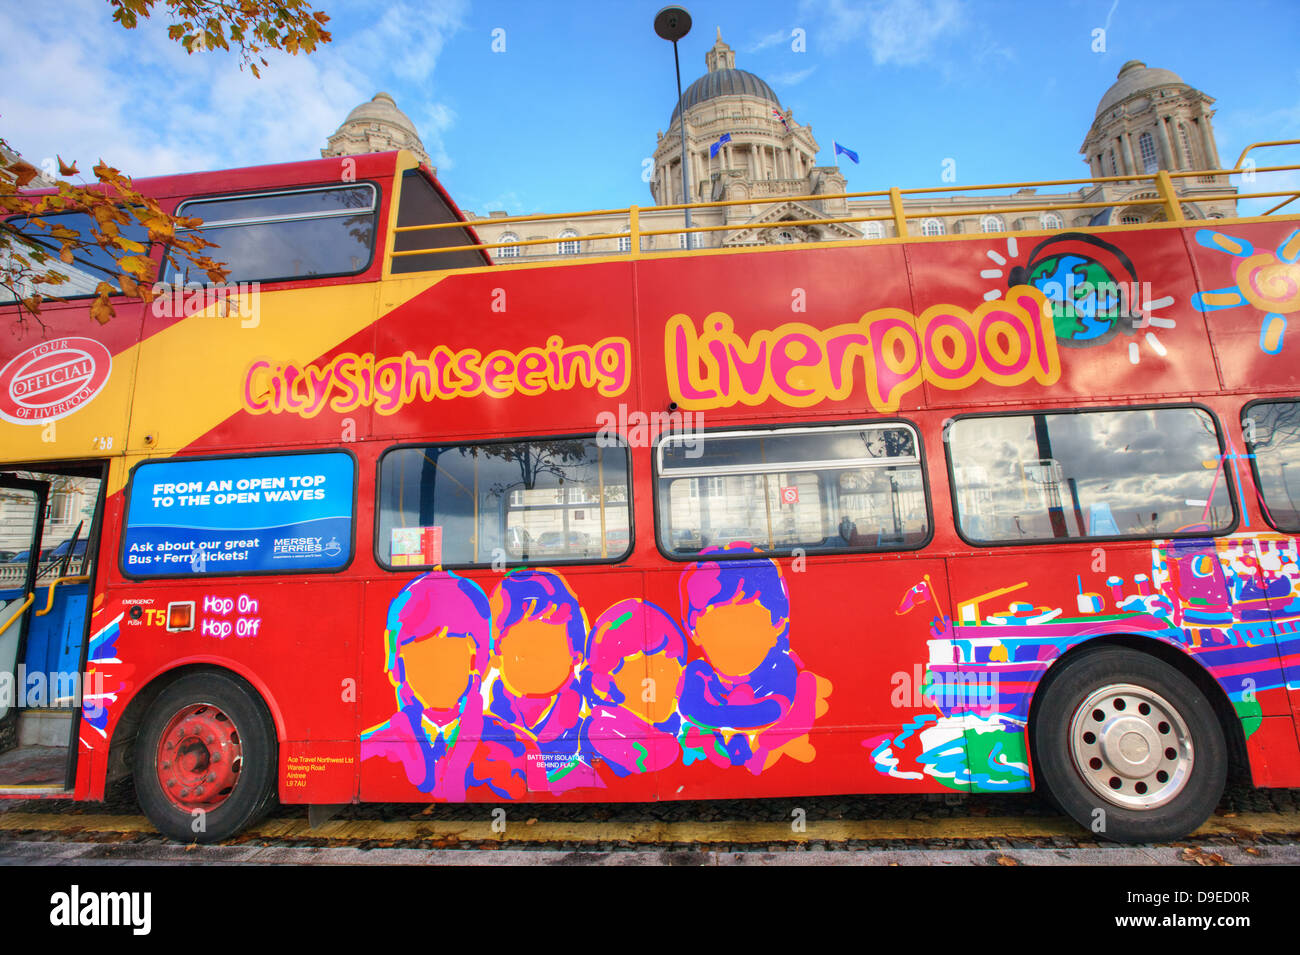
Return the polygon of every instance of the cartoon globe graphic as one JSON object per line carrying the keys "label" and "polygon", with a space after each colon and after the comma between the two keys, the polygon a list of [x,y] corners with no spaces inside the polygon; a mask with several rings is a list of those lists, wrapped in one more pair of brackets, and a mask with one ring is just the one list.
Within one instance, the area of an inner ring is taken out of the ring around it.
{"label": "cartoon globe graphic", "polygon": [[1089,347],[1105,343],[1121,331],[1133,333],[1135,320],[1129,305],[1129,290],[1137,282],[1131,262],[1121,250],[1091,235],[1071,233],[1047,239],[1032,251],[1027,264],[1011,270],[1009,285],[1030,285],[1040,290],[1050,305],[1058,344],[1067,347]]}

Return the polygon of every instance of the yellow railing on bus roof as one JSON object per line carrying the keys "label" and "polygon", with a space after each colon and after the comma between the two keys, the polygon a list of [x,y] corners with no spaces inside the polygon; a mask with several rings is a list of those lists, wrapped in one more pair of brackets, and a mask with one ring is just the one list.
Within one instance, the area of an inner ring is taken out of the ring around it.
{"label": "yellow railing on bus roof", "polygon": [[[627,239],[631,247],[624,253],[636,258],[642,254],[641,239],[647,237],[728,231],[746,228],[772,228],[890,221],[900,237],[908,236],[908,220],[1070,210],[1161,206],[1165,221],[1184,221],[1182,207],[1185,202],[1241,201],[1247,199],[1280,198],[1285,199],[1262,214],[1270,215],[1300,197],[1300,191],[1289,190],[1256,192],[1225,191],[1208,195],[1178,196],[1172,180],[1194,178],[1208,180],[1235,175],[1298,171],[1300,164],[1265,166],[1244,165],[1248,154],[1255,149],[1300,145],[1300,140],[1274,140],[1249,144],[1242,152],[1234,168],[1118,175],[1101,177],[884,190],[793,196],[776,196],[706,202],[592,210],[577,212],[495,217],[443,223],[396,227],[390,240],[389,255],[394,258],[439,253],[525,247],[602,240]],[[716,209],[790,202],[808,203],[876,199],[888,202],[889,212],[883,214],[832,216],[805,219],[641,229],[641,217],[646,211],[663,212]],[[548,237],[395,251],[396,235],[444,229],[627,215],[630,229],[622,232],[603,232],[570,237]],[[1138,183],[1151,182],[1155,195],[1111,201],[1050,202],[1011,205],[967,206],[946,211],[929,208],[906,209],[905,198],[946,198],[954,193],[1069,186],[1095,186],[1110,183]]]}

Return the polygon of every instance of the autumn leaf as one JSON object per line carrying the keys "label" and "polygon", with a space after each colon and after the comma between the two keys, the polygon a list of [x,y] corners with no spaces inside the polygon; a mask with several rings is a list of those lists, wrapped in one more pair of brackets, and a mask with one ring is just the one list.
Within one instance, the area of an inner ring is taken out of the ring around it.
{"label": "autumn leaf", "polygon": [[75,161],[71,164],[65,164],[61,157],[56,156],[60,176],[70,176],[80,174],[76,166]]}
{"label": "autumn leaf", "polygon": [[18,188],[22,188],[29,184],[38,174],[38,170],[30,164],[23,161],[19,161],[12,164],[8,167],[10,171],[16,178],[16,184]]}
{"label": "autumn leaf", "polygon": [[1195,847],[1187,847],[1182,851],[1181,860],[1187,862],[1195,862],[1202,866],[1226,866],[1231,865],[1221,855],[1203,850]]}
{"label": "autumn leaf", "polygon": [[106,324],[114,317],[115,311],[109,301],[109,297],[115,290],[106,282],[100,282],[96,289],[97,296],[90,306],[90,316],[101,325]]}
{"label": "autumn leaf", "polygon": [[118,260],[119,266],[129,273],[140,277],[144,277],[148,274],[152,267],[152,263],[149,259],[136,256],[126,256]]}
{"label": "autumn leaf", "polygon": [[74,255],[72,249],[65,245],[60,252],[60,260],[65,264],[71,265],[74,261]]}
{"label": "autumn leaf", "polygon": [[128,274],[124,273],[119,276],[119,285],[123,294],[137,298],[140,294],[140,287],[134,278]]}

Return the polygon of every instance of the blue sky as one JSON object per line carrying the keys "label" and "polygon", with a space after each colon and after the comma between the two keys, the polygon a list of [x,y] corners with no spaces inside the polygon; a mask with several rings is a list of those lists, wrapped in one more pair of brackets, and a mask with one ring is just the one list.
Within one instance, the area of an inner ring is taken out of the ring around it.
{"label": "blue sky", "polygon": [[[27,20],[20,4],[0,6],[1,134],[35,163],[59,153],[88,167],[100,156],[136,176],[313,158],[352,107],[385,89],[415,121],[449,191],[465,209],[520,213],[651,203],[641,170],[676,102],[671,46],[653,33],[651,19],[663,2],[517,2],[316,0],[331,17],[334,42],[310,57],[275,57],[257,81],[224,54],[188,55],[165,39],[162,20],[129,33],[113,23],[107,0],[59,0]],[[765,78],[801,124],[811,124],[825,164],[832,163],[832,138],[858,151],[862,165],[840,161],[852,190],[938,185],[944,160],[955,159],[958,184],[1085,176],[1079,149],[1100,98],[1128,58],[1169,69],[1217,99],[1214,124],[1225,164],[1253,139],[1300,138],[1300,44],[1294,0],[1246,0],[1239,4],[1118,0],[1065,0],[1051,3],[960,0],[691,0],[694,28],[681,44],[684,87],[700,75],[717,27],[736,52],[737,66]],[[1104,50],[1097,50],[1096,29],[1104,29]]]}

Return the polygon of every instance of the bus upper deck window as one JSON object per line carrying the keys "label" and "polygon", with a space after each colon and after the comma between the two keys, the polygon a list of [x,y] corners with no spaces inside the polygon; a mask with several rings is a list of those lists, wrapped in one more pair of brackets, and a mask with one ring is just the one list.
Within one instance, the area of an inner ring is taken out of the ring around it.
{"label": "bus upper deck window", "polygon": [[[371,183],[359,183],[341,187],[320,187],[244,196],[197,199],[180,204],[177,215],[202,218],[201,235],[219,246],[207,253],[229,269],[226,283],[286,280],[356,274],[367,270],[374,256],[379,191]],[[205,280],[205,276],[178,273],[169,266],[163,280],[174,284]]]}

